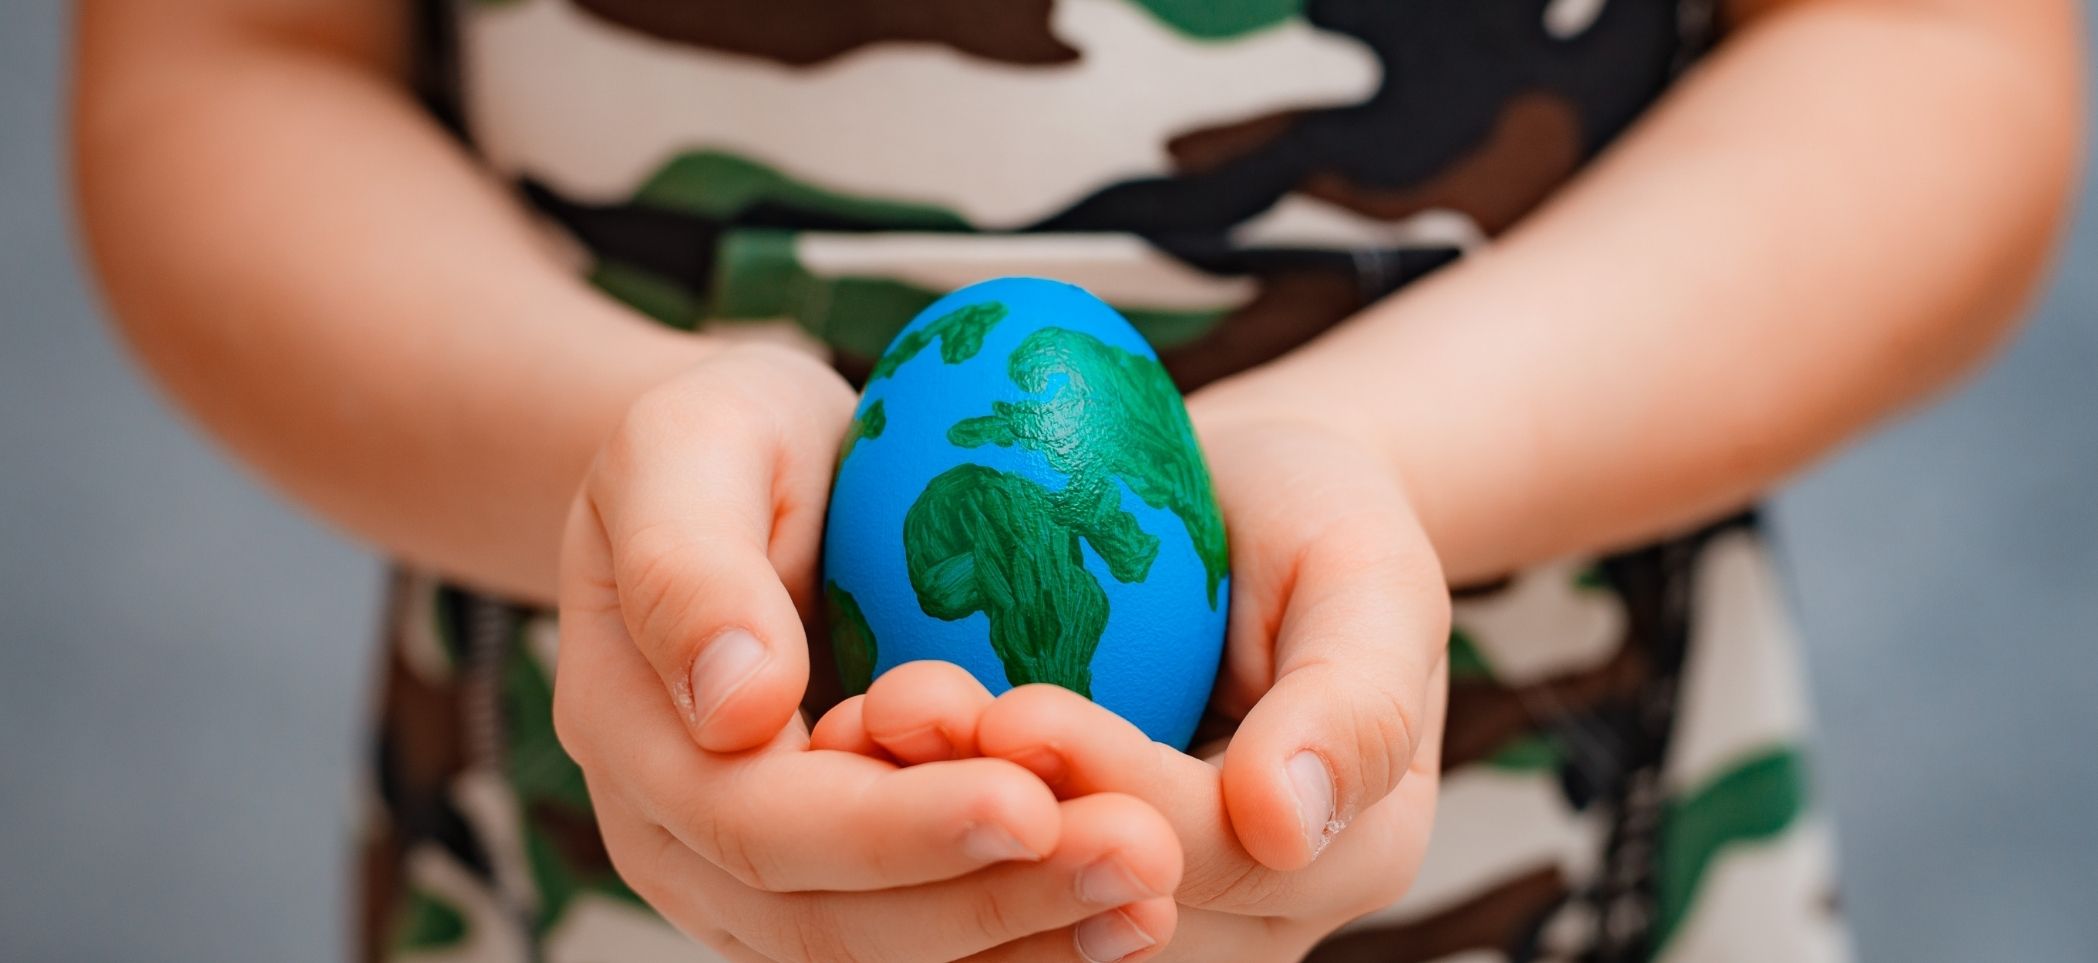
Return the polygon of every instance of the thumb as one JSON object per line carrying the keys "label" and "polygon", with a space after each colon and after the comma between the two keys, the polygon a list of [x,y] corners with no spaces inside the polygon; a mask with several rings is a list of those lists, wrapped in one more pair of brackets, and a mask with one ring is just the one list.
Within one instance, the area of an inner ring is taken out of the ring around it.
{"label": "thumb", "polygon": [[1307,866],[1356,816],[1388,795],[1412,767],[1425,739],[1440,738],[1440,726],[1429,718],[1429,684],[1445,655],[1450,605],[1440,571],[1420,532],[1410,524],[1370,525],[1358,520],[1331,528],[1303,552],[1276,636],[1274,683],[1251,708],[1227,749],[1223,767],[1224,799],[1242,846],[1259,862],[1282,871]]}
{"label": "thumb", "polygon": [[[737,404],[702,385],[674,385],[640,402],[601,455],[570,519],[563,601],[578,600],[578,606],[616,607],[619,617],[593,623],[621,627],[660,677],[697,743],[711,751],[737,751],[766,743],[793,719],[808,681],[809,666],[804,624],[772,555],[779,554],[812,565],[821,512],[775,518],[777,443],[762,412],[739,412]],[[772,549],[776,524],[780,539],[797,543],[781,553]]]}

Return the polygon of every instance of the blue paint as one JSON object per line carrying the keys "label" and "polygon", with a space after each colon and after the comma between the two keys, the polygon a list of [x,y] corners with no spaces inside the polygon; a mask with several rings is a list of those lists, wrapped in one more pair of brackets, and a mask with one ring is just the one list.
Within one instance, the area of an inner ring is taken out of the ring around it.
{"label": "blue paint", "polygon": [[[1023,391],[1009,379],[1008,358],[1027,336],[1043,327],[1060,327],[1088,334],[1111,346],[1156,359],[1147,341],[1112,308],[1076,286],[1041,279],[1010,278],[976,284],[948,295],[915,318],[898,338],[968,304],[1001,301],[1011,313],[990,330],[978,355],[960,364],[947,365],[937,342],[867,389],[860,410],[881,399],[888,420],[881,436],[857,442],[837,475],[825,535],[825,577],[855,597],[878,643],[877,675],[905,662],[935,658],[961,665],[997,694],[1010,688],[1003,665],[989,645],[987,617],[980,612],[950,623],[924,614],[908,577],[902,534],[905,515],[931,479],[957,465],[970,463],[1025,476],[1056,492],[1069,483],[1038,454],[1017,448],[961,448],[947,441],[948,428],[967,418],[989,414],[993,402],[1050,398],[1062,385],[1058,376],[1040,394]],[[1131,584],[1118,582],[1088,544],[1083,562],[1108,597],[1109,621],[1091,665],[1094,700],[1139,726],[1150,738],[1178,747],[1187,746],[1213,686],[1225,634],[1230,582],[1223,582],[1215,608],[1208,603],[1205,571],[1184,525],[1169,511],[1151,508],[1121,485],[1121,506],[1161,543],[1146,580]]]}

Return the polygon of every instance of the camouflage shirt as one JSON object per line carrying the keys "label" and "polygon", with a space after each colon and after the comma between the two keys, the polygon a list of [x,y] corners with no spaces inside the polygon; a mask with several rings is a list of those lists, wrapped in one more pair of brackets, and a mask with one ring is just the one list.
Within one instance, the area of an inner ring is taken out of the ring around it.
{"label": "camouflage shirt", "polygon": [[[858,381],[901,324],[945,291],[995,274],[1044,274],[1080,283],[1124,309],[1185,390],[1272,358],[1491,238],[1521,218],[1626,129],[1713,40],[1711,3],[1691,0],[483,0],[427,9],[430,103],[533,208],[596,287],[669,326],[727,331],[787,326]],[[1616,556],[1564,560],[1458,591],[1442,803],[1425,867],[1406,898],[1351,924],[1312,953],[1313,961],[1838,960],[1847,954],[1833,899],[1827,827],[1807,797],[1795,647],[1753,518],[1741,516]],[[570,961],[706,959],[622,885],[605,857],[579,773],[556,744],[550,721],[552,616],[404,571],[396,580],[362,865],[364,960]]]}

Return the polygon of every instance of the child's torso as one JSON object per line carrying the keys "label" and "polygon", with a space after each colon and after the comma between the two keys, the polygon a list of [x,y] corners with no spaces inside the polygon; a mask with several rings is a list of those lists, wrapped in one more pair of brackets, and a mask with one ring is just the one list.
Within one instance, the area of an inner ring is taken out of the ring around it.
{"label": "child's torso", "polygon": [[[455,0],[453,88],[438,91],[495,172],[518,187],[595,284],[641,311],[681,328],[788,321],[857,378],[909,316],[949,289],[996,274],[1043,274],[1084,284],[1125,310],[1187,390],[1276,356],[1504,230],[1567,181],[1644,110],[1711,39],[1710,0]],[[1827,902],[1826,842],[1803,789],[1803,718],[1783,611],[1753,522],[1739,518],[1645,549],[1545,566],[1460,594],[1455,619],[1443,799],[1427,864],[1408,898],[1353,925],[1313,953],[1318,961],[1837,959],[1842,941]],[[409,575],[398,582],[375,758],[379,807],[366,847],[366,958],[472,961],[694,959],[694,951],[622,886],[597,839],[581,777],[553,737],[550,708],[552,616]]]}
{"label": "child's torso", "polygon": [[1706,4],[1653,0],[481,0],[460,21],[461,106],[476,147],[581,244],[589,269],[604,288],[675,325],[788,318],[833,347],[846,373],[857,374],[908,316],[939,293],[989,275],[1041,273],[1081,283],[1126,310],[1156,343],[1185,388],[1277,355],[1511,224],[1568,179],[1653,100],[1707,39]]}

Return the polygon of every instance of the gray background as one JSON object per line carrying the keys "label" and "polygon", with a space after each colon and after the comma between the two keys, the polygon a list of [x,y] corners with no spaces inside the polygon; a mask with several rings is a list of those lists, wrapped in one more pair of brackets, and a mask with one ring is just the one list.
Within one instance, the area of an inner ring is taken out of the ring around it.
{"label": "gray background", "polygon": [[[0,960],[328,960],[344,933],[343,829],[350,823],[379,567],[369,556],[318,529],[227,465],[137,379],[85,291],[68,233],[58,130],[63,3],[11,0],[0,13],[0,763]],[[1840,823],[1848,902],[1865,960],[2093,961],[2098,946],[2098,472],[2098,223],[2082,220],[2050,294],[2020,338],[1977,382],[1810,474],[1781,497],[1776,520],[1808,636],[1815,702],[1826,728],[1820,771]]]}

